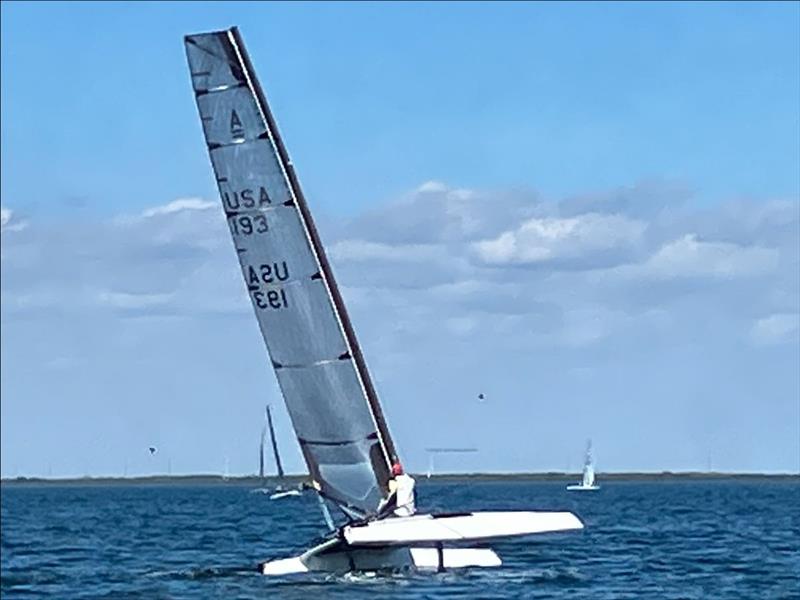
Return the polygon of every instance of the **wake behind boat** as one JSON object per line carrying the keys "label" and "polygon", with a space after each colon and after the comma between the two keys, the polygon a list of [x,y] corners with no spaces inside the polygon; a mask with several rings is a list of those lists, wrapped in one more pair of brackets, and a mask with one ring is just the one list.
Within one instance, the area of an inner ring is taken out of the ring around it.
{"label": "wake behind boat", "polygon": [[[445,548],[445,543],[479,541],[499,537],[580,529],[583,523],[569,512],[510,512],[438,514],[414,514],[413,479],[404,474],[364,359],[327,258],[296,175],[237,28],[185,37],[185,43],[192,83],[208,149],[231,235],[263,338],[324,515],[332,531],[330,538],[299,556],[265,562],[259,568],[265,574],[296,573],[310,570],[333,571],[490,566],[502,564],[498,556],[489,548]],[[336,527],[328,512],[328,503],[340,511],[346,522]]]}
{"label": "wake behind boat", "polygon": [[596,484],[595,477],[595,471],[592,456],[592,445],[591,440],[588,440],[585,456],[582,480],[580,484],[576,484],[568,485],[566,489],[569,491],[590,491],[599,490],[600,486]]}

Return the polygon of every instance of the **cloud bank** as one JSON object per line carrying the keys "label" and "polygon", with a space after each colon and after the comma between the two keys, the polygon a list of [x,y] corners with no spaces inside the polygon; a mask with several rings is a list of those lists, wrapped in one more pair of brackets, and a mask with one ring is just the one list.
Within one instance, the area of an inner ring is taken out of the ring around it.
{"label": "cloud bank", "polygon": [[[485,449],[471,469],[522,470],[578,468],[583,437],[594,436],[605,467],[623,469],[705,468],[708,452],[719,452],[719,468],[788,470],[798,468],[798,361],[800,298],[800,216],[797,200],[734,202],[708,207],[694,207],[690,194],[675,185],[657,182],[557,201],[544,200],[531,190],[467,190],[430,180],[398,199],[349,220],[320,219],[322,234],[401,449],[417,469],[425,467],[424,447],[434,444],[476,445]],[[187,470],[202,471],[228,454],[248,471],[253,421],[265,399],[279,402],[218,201],[186,197],[130,215],[69,222],[17,220],[13,208],[2,208],[3,428],[3,475],[14,469],[28,444],[16,430],[53,445],[66,434],[41,415],[81,420],[103,433],[75,449],[93,470],[117,471],[128,446],[170,436]],[[97,457],[98,445],[116,457],[114,465]],[[282,443],[294,444],[285,421]],[[235,415],[220,416],[226,406],[236,407]],[[478,392],[486,394],[487,402],[474,402]],[[289,457],[301,469],[298,453]]]}

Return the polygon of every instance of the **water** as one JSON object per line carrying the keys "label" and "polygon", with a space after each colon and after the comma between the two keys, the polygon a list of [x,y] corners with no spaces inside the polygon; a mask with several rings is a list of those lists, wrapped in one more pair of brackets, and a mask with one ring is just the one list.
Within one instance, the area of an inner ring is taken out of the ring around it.
{"label": "water", "polygon": [[105,598],[350,598],[397,597],[409,600],[425,598],[653,598],[676,599],[735,598],[800,598],[800,486],[797,482],[763,481],[755,482],[719,481],[666,483],[602,482],[603,488],[595,493],[567,493],[561,483],[419,483],[420,505],[440,510],[489,509],[568,509],[577,513],[587,525],[584,531],[513,540],[492,544],[505,563],[501,568],[430,574],[399,575],[363,574],[345,576],[316,574],[268,578],[254,572],[259,560],[297,554],[325,528],[313,497],[272,501],[241,486],[2,487],[2,597]]}

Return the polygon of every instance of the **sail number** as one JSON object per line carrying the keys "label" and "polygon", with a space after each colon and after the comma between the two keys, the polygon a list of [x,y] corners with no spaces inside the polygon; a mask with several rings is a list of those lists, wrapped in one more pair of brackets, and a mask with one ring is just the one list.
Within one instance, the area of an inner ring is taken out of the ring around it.
{"label": "sail number", "polygon": [[256,215],[252,216],[246,215],[238,215],[229,218],[228,221],[232,234],[237,236],[241,235],[248,236],[257,233],[259,234],[268,232],[268,224],[265,215]]}
{"label": "sail number", "polygon": [[281,289],[279,290],[267,290],[265,291],[259,290],[251,292],[251,296],[254,303],[259,309],[279,309],[289,307],[285,290]]}
{"label": "sail number", "polygon": [[259,309],[279,309],[288,307],[287,296],[284,289],[272,290],[266,290],[254,289],[262,283],[271,284],[289,280],[289,270],[286,261],[270,263],[263,263],[256,266],[248,265],[244,268],[248,286],[251,290],[251,296],[254,303]]}

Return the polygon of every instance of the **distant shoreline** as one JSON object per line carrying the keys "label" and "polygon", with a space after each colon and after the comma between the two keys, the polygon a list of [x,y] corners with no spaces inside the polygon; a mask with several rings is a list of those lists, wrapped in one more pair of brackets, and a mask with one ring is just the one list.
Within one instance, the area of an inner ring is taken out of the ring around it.
{"label": "distant shoreline", "polygon": [[[198,474],[194,475],[158,475],[131,477],[100,477],[56,478],[28,477],[6,478],[0,480],[0,486],[53,486],[178,485],[189,485],[272,486],[278,484],[278,478],[268,477],[263,480],[256,476],[225,476],[212,474]],[[690,472],[666,472],[638,472],[598,473],[598,479],[603,482],[664,482],[709,480],[772,481],[800,482],[800,474],[787,473],[779,474],[746,473]],[[580,479],[581,473],[547,472],[545,473],[469,473],[435,474],[428,479],[424,473],[414,475],[421,484],[427,481],[438,482],[568,482]],[[288,475],[280,482],[286,485],[296,485],[309,480],[305,475]]]}

